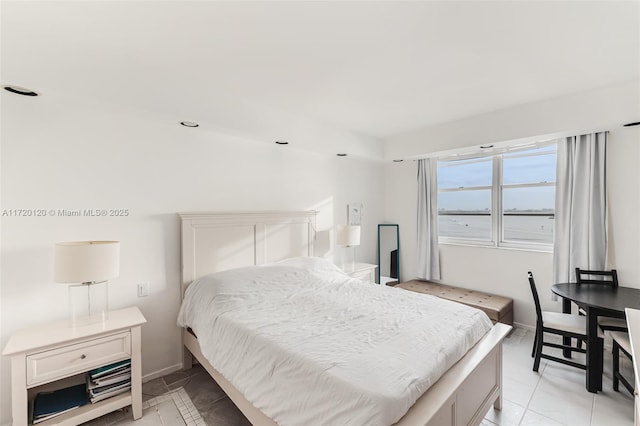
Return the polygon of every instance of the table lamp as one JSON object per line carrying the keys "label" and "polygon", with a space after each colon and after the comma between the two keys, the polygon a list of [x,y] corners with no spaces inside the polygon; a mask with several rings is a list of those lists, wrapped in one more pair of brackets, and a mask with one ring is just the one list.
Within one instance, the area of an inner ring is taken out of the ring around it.
{"label": "table lamp", "polygon": [[352,225],[342,225],[338,227],[337,234],[337,245],[344,247],[353,247],[353,255],[350,262],[345,261],[344,256],[342,264],[343,270],[347,271],[351,271],[355,270],[355,262],[356,258],[355,247],[356,246],[360,245],[360,235],[361,227]]}
{"label": "table lamp", "polygon": [[54,281],[60,283],[69,283],[69,319],[72,326],[84,325],[103,321],[108,318],[108,279],[119,277],[120,241],[80,241],[78,242],[63,242],[55,244],[54,261]]}

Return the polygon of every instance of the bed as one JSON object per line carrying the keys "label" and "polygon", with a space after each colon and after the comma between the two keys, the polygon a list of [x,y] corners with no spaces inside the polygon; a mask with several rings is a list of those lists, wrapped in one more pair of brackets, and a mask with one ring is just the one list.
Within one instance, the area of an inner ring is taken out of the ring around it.
{"label": "bed", "polygon": [[[313,257],[315,234],[315,212],[209,213],[181,214],[182,224],[182,294],[194,280],[193,292],[213,272],[228,271],[217,275],[223,277],[236,272],[229,270],[252,265],[265,265],[291,258]],[[503,324],[498,324],[476,336],[472,349],[465,348],[461,359],[437,374],[437,381],[430,383],[425,393],[414,394],[423,385],[419,384],[412,391],[410,408],[395,408],[396,401],[390,391],[370,396],[363,391],[362,398],[372,407],[387,407],[380,410],[387,417],[366,417],[367,413],[357,414],[358,407],[353,408],[354,424],[442,425],[479,424],[490,406],[501,407],[502,389],[502,340],[511,328]],[[326,395],[342,395],[338,400],[351,402],[357,399],[358,391],[343,389],[325,380],[327,376],[336,376],[339,383],[342,379],[339,366],[325,367],[323,359],[315,360],[320,371],[287,378],[283,368],[266,377],[264,368],[239,378],[229,373],[228,367],[217,358],[204,334],[207,329],[200,325],[200,342],[191,329],[183,329],[184,359],[185,369],[190,366],[194,355],[254,426],[278,424],[271,417],[284,424],[309,424],[309,418],[301,415],[300,420],[280,416],[283,401],[290,399],[295,404],[297,393],[289,390],[291,378],[302,377],[310,381],[309,388],[321,393],[324,388],[332,390]],[[254,299],[242,300],[238,306],[253,307],[263,296],[254,296],[250,286],[255,279],[250,275],[245,284],[222,288],[228,298],[236,303],[238,294],[247,294]],[[350,289],[358,300],[360,291],[368,291],[375,285],[362,282],[339,282],[341,273],[320,262],[321,266],[337,285]],[[411,295],[403,290],[378,287],[377,292],[393,292],[394,299],[408,298],[403,303],[431,303],[431,296]],[[275,408],[263,405],[265,395],[259,396],[264,381],[278,384],[272,391],[273,397],[280,405]],[[340,411],[332,400],[309,405],[318,409],[318,413],[304,412],[306,416]],[[304,258],[269,266],[262,267],[261,274],[299,266]],[[238,352],[237,358],[251,352],[241,344],[246,337],[242,336],[232,345]],[[308,287],[283,296],[282,300],[290,300],[293,294],[313,291],[315,286],[325,285],[321,280]],[[324,414],[324,424],[345,424],[350,422]],[[299,344],[300,336],[281,340],[275,347]],[[252,360],[260,360],[258,368],[271,362],[257,353],[246,357]],[[277,279],[271,279],[277,292],[290,291]],[[470,311],[454,316],[476,316],[473,309],[445,302]],[[410,367],[423,367],[413,356],[406,359]],[[254,376],[263,378],[247,386],[247,379]],[[221,367],[232,380],[227,380],[213,364]],[[325,287],[322,294],[332,294],[333,287]],[[226,335],[218,335],[219,342],[227,342]],[[401,328],[414,322],[409,317]],[[261,320],[257,319],[254,328],[260,328]],[[245,315],[245,320],[251,323],[252,315]],[[389,381],[388,389],[399,386]],[[372,371],[377,369],[366,366],[362,369]],[[254,401],[261,409],[256,408],[249,400]],[[219,300],[219,294],[210,300]],[[306,343],[315,344],[315,338]],[[322,367],[329,371],[323,375]],[[285,393],[275,394],[278,389]],[[272,345],[271,339],[265,345]],[[417,301],[415,297],[425,297]],[[392,295],[380,293],[385,297]]]}

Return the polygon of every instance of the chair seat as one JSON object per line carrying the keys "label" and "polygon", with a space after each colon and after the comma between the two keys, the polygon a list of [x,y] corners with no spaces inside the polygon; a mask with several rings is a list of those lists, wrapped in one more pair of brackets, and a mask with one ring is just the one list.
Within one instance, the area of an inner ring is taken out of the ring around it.
{"label": "chair seat", "polygon": [[542,313],[544,327],[552,328],[554,329],[571,332],[577,334],[586,334],[586,317],[577,315],[554,312],[544,311]]}
{"label": "chair seat", "polygon": [[625,351],[629,354],[631,354],[631,347],[628,333],[619,331],[611,331],[610,334],[612,339],[616,341],[624,351]]}
{"label": "chair seat", "polygon": [[[635,396],[634,385],[622,375],[620,369],[621,365],[620,360],[620,349],[627,356],[632,363],[633,363],[629,333],[622,331],[611,330],[606,332],[611,336],[613,343],[612,353],[613,363],[613,387],[614,391],[618,391],[619,387],[619,383],[622,383],[632,396]],[[635,368],[635,362],[634,364],[634,370]]]}
{"label": "chair seat", "polygon": [[[587,353],[591,350],[597,350],[601,352],[603,347],[601,339],[589,339],[586,332],[587,317],[556,312],[542,311],[537,290],[532,272],[528,271],[528,278],[536,310],[536,331],[531,355],[534,359],[533,371],[538,373],[541,359],[549,360],[587,371],[587,364],[568,359],[572,352]],[[544,346],[562,350],[563,357],[543,352]],[[553,341],[545,341],[546,334],[552,334],[562,338],[562,342]],[[571,339],[576,339],[580,344],[575,346],[571,344]],[[582,349],[582,342],[587,342],[588,349]]]}
{"label": "chair seat", "polygon": [[[565,331],[577,334],[586,334],[586,317],[577,315],[546,311],[542,311],[543,321],[543,326],[549,328]],[[602,338],[605,336],[600,329],[598,329],[598,337]]]}
{"label": "chair seat", "polygon": [[627,329],[627,324],[626,320],[617,318],[602,317],[598,317],[598,324],[602,327],[611,327],[618,328]]}

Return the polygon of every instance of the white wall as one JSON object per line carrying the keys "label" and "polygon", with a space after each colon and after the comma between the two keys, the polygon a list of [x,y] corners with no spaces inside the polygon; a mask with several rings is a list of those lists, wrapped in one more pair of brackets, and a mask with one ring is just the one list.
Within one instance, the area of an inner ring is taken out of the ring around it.
{"label": "white wall", "polygon": [[[179,336],[175,321],[179,300],[179,230],[176,212],[200,210],[234,211],[239,210],[318,209],[320,232],[346,221],[346,204],[355,200],[364,203],[362,244],[358,250],[358,260],[375,262],[376,224],[383,221],[400,223],[402,280],[415,277],[416,162],[410,161],[381,165],[360,160],[321,155],[229,135],[214,128],[187,129],[175,124],[180,118],[160,116],[49,94],[37,99],[23,98],[2,94],[1,209],[34,208],[52,209],[101,208],[128,208],[132,214],[126,218],[2,217],[2,263],[0,295],[1,347],[14,330],[66,316],[66,288],[52,282],[52,245],[58,240],[117,239],[122,241],[121,276],[110,283],[112,308],[138,304],[149,322],[143,329],[143,371],[147,375],[176,367],[180,361]],[[503,294],[515,298],[515,321],[533,325],[533,310],[525,276],[527,270],[535,272],[541,293],[548,295],[551,277],[551,254],[523,251],[442,245],[442,273],[445,282]],[[640,128],[612,129],[609,147],[609,192],[612,244],[611,264],[619,269],[624,285],[640,286],[640,230],[638,215],[640,204]],[[490,140],[506,114],[516,118],[517,110],[471,119],[481,127],[467,126],[468,120],[450,125],[464,136],[461,140],[450,135],[454,143],[469,142],[474,131],[483,129],[477,140]],[[10,407],[8,359],[2,358],[0,372],[0,424],[10,420]],[[411,135],[412,145],[404,154],[418,155],[434,151],[429,129]],[[542,135],[559,129],[555,120],[567,111],[549,111],[535,123]],[[136,298],[136,283],[151,282],[151,296]],[[576,111],[571,122],[578,127],[588,127],[588,120],[580,122],[580,111]],[[535,136],[522,127],[510,132],[520,138]],[[559,309],[559,305],[543,296],[546,307]],[[320,243],[326,247],[327,232],[320,233]],[[545,117],[555,117],[552,125],[545,126]],[[387,150],[386,158],[396,158],[395,151]]]}
{"label": "white wall", "polygon": [[[0,345],[4,347],[10,334],[17,329],[67,317],[67,287],[52,282],[53,244],[58,241],[100,239],[121,240],[121,276],[109,282],[111,308],[138,305],[149,322],[143,328],[143,374],[148,375],[177,367],[181,360],[181,350],[176,318],[179,305],[180,257],[178,211],[319,210],[318,222],[320,254],[330,256],[328,232],[334,224],[346,223],[347,202],[364,203],[362,237],[357,259],[375,263],[376,227],[382,216],[383,166],[379,163],[312,153],[295,149],[295,145],[285,146],[234,137],[207,128],[189,129],[178,125],[179,118],[158,116],[49,93],[35,99],[14,96],[3,91],[2,102],[1,209],[130,209],[129,217],[2,217],[1,334]],[[10,422],[9,359],[1,358],[0,424]],[[137,299],[136,283],[150,283],[150,296]]]}
{"label": "white wall", "polygon": [[[552,254],[548,253],[498,248],[486,248],[440,244],[442,282],[463,287],[486,291],[514,298],[514,313],[516,322],[532,326],[535,324],[535,313],[526,275],[527,271],[533,271],[544,309],[561,311],[560,302],[551,302]],[[607,164],[610,234],[610,265],[618,269],[622,285],[640,288],[640,127],[616,127],[611,130],[609,138]],[[385,206],[385,220],[400,223],[401,237],[402,276],[404,281],[416,277],[416,261],[415,257],[416,233],[417,163],[410,160],[399,163],[393,163],[385,165],[385,187],[387,196]]]}
{"label": "white wall", "polygon": [[618,128],[611,131],[608,145],[607,158],[607,181],[609,213],[609,266],[617,269],[621,282],[626,286],[640,288],[640,126],[625,128]]}
{"label": "white wall", "polygon": [[427,154],[445,151],[458,151],[482,145],[521,142],[581,134],[612,129],[629,122],[638,121],[640,114],[640,79],[630,81],[610,86],[542,101],[517,106],[413,131],[395,136],[386,141],[384,152],[385,159],[389,160],[403,158],[422,158]]}

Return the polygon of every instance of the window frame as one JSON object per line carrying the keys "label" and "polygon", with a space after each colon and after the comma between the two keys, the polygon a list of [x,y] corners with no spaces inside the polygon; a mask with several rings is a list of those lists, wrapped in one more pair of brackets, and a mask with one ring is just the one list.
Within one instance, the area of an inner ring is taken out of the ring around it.
{"label": "window frame", "polygon": [[[438,189],[438,198],[441,192],[453,192],[477,190],[491,190],[490,225],[490,239],[465,238],[445,236],[439,236],[438,240],[439,244],[445,244],[466,245],[486,247],[518,249],[549,252],[553,252],[553,242],[547,243],[511,240],[504,240],[504,220],[505,214],[503,202],[504,189],[541,187],[556,186],[556,179],[552,182],[546,181],[522,183],[503,184],[503,178],[504,154],[523,152],[522,156],[518,155],[513,157],[530,157],[555,154],[557,160],[557,149],[550,152],[537,152],[525,153],[527,151],[554,145],[558,146],[556,141],[546,141],[514,149],[505,149],[495,152],[488,153],[482,152],[476,152],[457,159],[465,159],[483,161],[490,158],[492,162],[492,177],[490,186],[476,186]],[[438,163],[455,160],[451,157],[441,157],[437,159]],[[544,216],[553,216],[555,221],[555,204],[553,214],[545,213]],[[537,216],[533,214],[527,216]]]}
{"label": "window frame", "polygon": [[[443,237],[439,236],[439,242],[456,243],[461,244],[485,246],[493,242],[494,225],[492,212],[494,208],[494,196],[493,198],[494,188],[493,177],[495,166],[495,162],[490,155],[483,155],[483,156],[464,158],[460,160],[471,160],[464,163],[467,164],[471,164],[475,162],[491,162],[491,185],[484,185],[446,188],[442,189],[438,188],[438,194],[445,192],[450,193],[468,191],[490,191],[490,212],[487,214],[478,214],[473,216],[490,216],[490,222],[489,239],[473,238]],[[447,214],[443,214],[442,216],[448,216]],[[447,162],[451,160],[443,160]],[[437,216],[441,216],[440,212]],[[442,161],[440,158],[438,162]]]}

